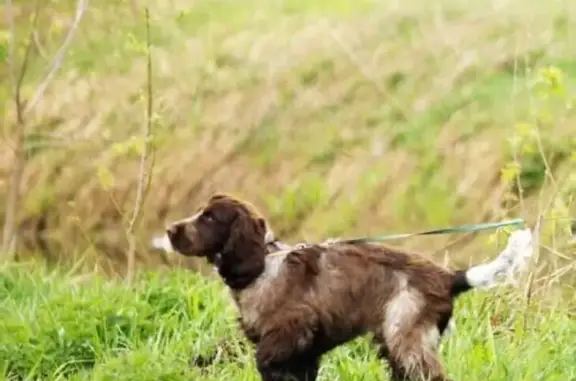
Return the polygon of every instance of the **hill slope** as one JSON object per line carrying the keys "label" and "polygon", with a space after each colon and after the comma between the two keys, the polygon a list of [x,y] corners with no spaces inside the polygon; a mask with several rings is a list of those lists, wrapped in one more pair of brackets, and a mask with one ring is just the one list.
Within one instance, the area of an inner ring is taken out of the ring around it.
{"label": "hill slope", "polygon": [[[141,261],[153,266],[160,261],[144,250],[149,236],[170,219],[184,216],[214,190],[238,193],[259,206],[282,237],[295,240],[406,231],[522,215],[531,219],[551,191],[561,200],[557,213],[575,212],[571,197],[575,182],[562,182],[559,190],[549,183],[541,156],[544,152],[554,175],[563,179],[573,165],[569,160],[576,134],[574,111],[565,107],[567,98],[554,93],[555,86],[544,71],[545,90],[532,86],[541,69],[553,65],[561,69],[569,84],[576,70],[574,34],[575,6],[566,1],[528,2],[522,0],[469,2],[460,0],[398,2],[394,1],[316,1],[228,2],[205,0],[192,2],[155,0],[151,2],[153,35],[156,159],[154,178],[143,216]],[[144,32],[143,17],[131,7],[113,2],[93,3],[63,69],[38,108],[27,144],[29,157],[24,179],[25,203],[20,215],[24,247],[41,250],[53,261],[87,253],[120,272],[126,245],[121,222],[131,209],[135,190],[139,130],[144,118],[145,63],[141,51]],[[501,169],[509,168],[513,155],[509,140],[516,134],[527,148],[518,152],[527,200],[523,211],[510,198],[510,180],[502,179]],[[51,27],[42,42],[46,51],[53,51],[71,12],[60,2],[42,16],[45,28]],[[456,237],[442,236],[400,243],[411,248],[426,249],[432,255]],[[464,240],[458,255],[467,259],[485,249],[483,240]],[[44,65],[37,59],[26,81],[29,92]],[[5,174],[11,163],[10,151],[4,151],[0,170]],[[0,198],[6,194],[7,182],[0,183]]]}

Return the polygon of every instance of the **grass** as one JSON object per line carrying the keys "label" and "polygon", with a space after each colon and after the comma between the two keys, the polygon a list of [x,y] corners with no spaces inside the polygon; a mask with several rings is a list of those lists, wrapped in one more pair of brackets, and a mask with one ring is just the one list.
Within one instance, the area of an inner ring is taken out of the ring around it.
{"label": "grass", "polygon": [[[168,380],[221,380],[227,378],[242,381],[258,380],[252,357],[252,349],[244,347],[235,323],[236,312],[223,285],[213,278],[204,278],[196,273],[176,269],[160,273],[143,273],[132,287],[96,276],[82,279],[58,272],[48,271],[41,266],[25,264],[7,267],[0,272],[0,294],[5,295],[0,304],[0,376],[8,380]],[[527,309],[525,301],[517,290],[496,289],[469,293],[457,302],[457,331],[442,342],[442,356],[449,374],[456,380],[482,381],[517,380],[546,381],[576,380],[576,348],[573,344],[576,327],[574,316],[575,299],[544,305],[534,302]],[[361,338],[328,354],[323,363],[320,380],[386,380],[387,368],[376,359],[368,338]],[[230,351],[216,358],[215,363],[202,367],[190,365],[195,356],[212,354],[225,339]]]}
{"label": "grass", "polygon": [[[400,232],[521,216],[532,222],[543,211],[545,215],[539,262],[535,265],[534,300],[529,307],[519,291],[474,292],[458,303],[458,333],[446,340],[442,349],[448,372],[456,380],[576,380],[573,274],[575,246],[569,243],[568,218],[576,213],[574,169],[576,144],[574,30],[576,10],[572,1],[527,2],[523,0],[359,1],[348,0],[220,1],[151,0],[154,74],[156,168],[139,230],[138,264],[147,270],[131,290],[97,274],[80,283],[71,275],[48,272],[40,266],[14,265],[0,271],[0,374],[15,380],[185,380],[257,380],[249,352],[237,349],[237,360],[223,359],[203,370],[189,366],[194,355],[214,350],[221,338],[235,338],[234,312],[220,283],[183,270],[167,269],[145,244],[169,219],[183,217],[215,190],[237,193],[260,207],[282,239],[294,241]],[[142,96],[146,76],[142,48],[144,32],[143,15],[128,2],[105,0],[93,2],[62,69],[28,122],[27,155],[19,214],[20,260],[41,253],[48,262],[87,271],[124,274],[126,241],[121,225],[133,204],[139,142],[135,135],[144,119]],[[31,94],[61,40],[71,15],[71,0],[48,3],[39,20],[38,46],[24,80],[23,97]],[[321,373],[324,380],[380,380],[385,372],[363,339],[330,353]],[[460,237],[435,236],[398,243],[455,262],[478,262],[493,250],[493,237],[478,235],[461,241],[447,253],[445,247]],[[3,136],[10,142],[14,117],[5,65],[0,65],[0,96]],[[8,193],[7,175],[13,160],[9,149],[0,149],[0,200]],[[18,37],[27,35],[30,8],[16,2]],[[0,8],[0,59],[5,62],[8,51],[4,12]],[[515,176],[525,193],[520,204]]]}

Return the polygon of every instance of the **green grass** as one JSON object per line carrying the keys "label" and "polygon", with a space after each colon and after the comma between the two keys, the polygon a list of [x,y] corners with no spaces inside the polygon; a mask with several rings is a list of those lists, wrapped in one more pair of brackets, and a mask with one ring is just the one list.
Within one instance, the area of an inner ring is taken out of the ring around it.
{"label": "green grass", "polygon": [[[225,379],[244,381],[258,380],[253,362],[251,349],[243,349],[235,322],[236,313],[226,291],[218,280],[203,278],[197,274],[180,270],[143,274],[131,288],[119,282],[95,277],[79,282],[69,275],[44,270],[39,266],[20,265],[4,268],[0,273],[0,373],[6,380],[139,380],[194,380],[219,381]],[[474,291],[459,300],[456,310],[457,330],[442,343],[442,356],[448,372],[455,380],[482,381],[500,380],[563,381],[576,379],[576,345],[576,321],[569,314],[571,305],[567,303],[544,306],[534,301],[527,311],[525,303],[515,290]],[[335,350],[326,356],[321,371],[320,380],[386,380],[386,367],[380,364],[366,338],[361,338]],[[211,354],[222,340],[227,340],[232,349],[230,356],[222,355],[212,364],[204,368],[193,367],[190,362],[195,356]]]}

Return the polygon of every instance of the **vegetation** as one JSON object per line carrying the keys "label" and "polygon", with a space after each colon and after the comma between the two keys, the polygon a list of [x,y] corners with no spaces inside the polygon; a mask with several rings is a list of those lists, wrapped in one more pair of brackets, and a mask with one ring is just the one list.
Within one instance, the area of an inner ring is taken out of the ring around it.
{"label": "vegetation", "polygon": [[[259,206],[283,240],[296,241],[408,231],[517,217],[538,228],[539,253],[528,278],[516,289],[471,293],[458,302],[457,332],[442,344],[448,373],[456,380],[576,380],[574,272],[576,251],[569,224],[576,214],[576,114],[574,110],[576,3],[565,0],[536,1],[394,0],[177,1],[148,0],[150,39],[143,6],[139,2],[90,1],[66,54],[42,96],[35,96],[74,18],[77,1],[6,1],[13,6],[0,9],[0,61],[0,97],[3,132],[0,166],[0,210],[6,226],[12,205],[19,240],[15,261],[6,260],[0,269],[0,374],[9,380],[257,380],[253,362],[236,334],[234,311],[222,286],[213,279],[181,268],[198,268],[200,264],[151,252],[147,244],[169,219],[184,217],[215,190],[237,193]],[[497,232],[490,234],[432,236],[395,242],[399,246],[422,251],[451,266],[480,262],[496,253],[504,237]],[[330,353],[322,370],[321,380],[381,379],[385,371],[363,339]],[[204,369],[190,364],[192,357],[213,352],[224,338],[229,349]],[[142,188],[142,152],[151,152],[151,183]],[[20,198],[14,203],[10,192],[20,157],[22,162]],[[13,95],[14,70],[24,67],[19,100]],[[126,272],[135,251],[140,274]],[[128,274],[136,279],[126,287],[113,275]],[[149,56],[152,60],[151,80],[147,77]],[[19,116],[17,104],[27,112]]]}
{"label": "vegetation", "polygon": [[[142,273],[131,289],[97,276],[87,279],[40,270],[41,266],[30,272],[30,266],[17,266],[3,270],[0,276],[0,292],[9,295],[0,305],[0,373],[8,380],[124,380],[128,381],[189,380],[219,381],[225,379],[244,381],[258,381],[251,350],[244,349],[235,324],[235,312],[227,292],[217,283],[185,270],[173,270],[167,273]],[[528,307],[515,291],[501,289],[485,292],[474,292],[459,300],[457,308],[457,330],[443,342],[442,352],[449,374],[456,380],[482,381],[491,380],[573,380],[576,376],[574,336],[576,332],[576,322],[564,304],[553,304],[546,308],[534,304]],[[319,380],[386,380],[387,368],[378,361],[368,339],[363,338],[327,354]],[[202,367],[191,365],[198,356],[207,356],[213,353],[217,354],[213,362]],[[228,349],[224,351],[218,347],[224,340]]]}
{"label": "vegetation", "polygon": [[[140,238],[137,261],[146,267],[164,263],[146,250],[150,235],[161,229],[167,220],[185,215],[214,190],[230,191],[247,197],[271,217],[275,229],[287,240],[312,240],[335,235],[356,235],[414,230],[522,215],[530,220],[540,213],[538,202],[547,203],[538,190],[555,191],[542,161],[542,152],[558,180],[567,176],[575,143],[574,114],[563,94],[555,93],[544,101],[534,83],[540,70],[551,66],[562,72],[562,85],[571,88],[576,65],[570,52],[576,47],[570,37],[574,5],[560,0],[528,5],[518,0],[501,3],[448,0],[433,2],[419,0],[398,6],[397,2],[347,1],[225,2],[206,0],[190,3],[149,0],[154,86],[153,143],[157,154],[150,189],[136,231]],[[123,273],[127,244],[122,223],[127,223],[134,204],[140,153],[144,144],[139,134],[146,117],[146,33],[144,12],[137,5],[107,1],[91,2],[59,71],[29,119],[25,143],[26,158],[18,220],[23,248],[43,253],[49,261],[85,260],[89,269],[96,263],[105,270]],[[73,2],[59,1],[44,5],[39,14],[37,38],[23,84],[23,94],[32,93],[46,69],[46,63],[61,43],[73,14]],[[512,186],[499,179],[501,169],[519,170],[526,189],[524,211],[508,200]],[[25,45],[34,8],[15,2],[18,44]],[[434,252],[444,247],[452,237],[441,236],[404,244]],[[534,148],[533,134],[538,131],[543,149],[521,152],[509,142],[524,133],[525,147]],[[568,194],[575,188],[573,179],[561,182],[566,213],[575,208]],[[463,242],[466,258],[484,250],[480,239]],[[10,150],[2,150],[0,173],[7,174],[13,159]],[[11,107],[8,81],[2,80],[1,102]],[[3,109],[7,127],[14,121],[14,107]],[[9,184],[0,184],[0,197],[5,198]]]}

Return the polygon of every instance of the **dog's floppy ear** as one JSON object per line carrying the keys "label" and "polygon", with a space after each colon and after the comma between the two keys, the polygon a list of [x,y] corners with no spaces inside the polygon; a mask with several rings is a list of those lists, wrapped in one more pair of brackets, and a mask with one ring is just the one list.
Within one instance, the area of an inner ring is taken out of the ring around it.
{"label": "dog's floppy ear", "polygon": [[257,277],[264,270],[264,258],[266,254],[264,244],[264,238],[265,230],[262,230],[262,222],[257,217],[256,219],[243,215],[237,215],[230,228],[228,239],[221,252],[221,262],[218,270],[220,274],[226,281],[229,287],[236,289],[245,287]]}
{"label": "dog's floppy ear", "polygon": [[263,240],[265,232],[265,224],[263,228],[260,219],[247,218],[246,216],[238,215],[235,218],[230,227],[228,239],[224,246],[223,252],[234,252],[241,256],[244,251],[253,249],[258,247],[259,240]]}
{"label": "dog's floppy ear", "polygon": [[[266,236],[267,233],[274,234],[268,229],[266,221],[264,218],[258,218],[257,221],[259,232],[264,236]],[[264,237],[267,238],[269,237]]]}

